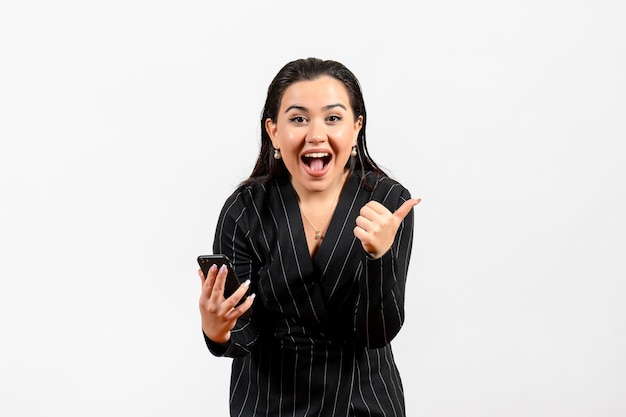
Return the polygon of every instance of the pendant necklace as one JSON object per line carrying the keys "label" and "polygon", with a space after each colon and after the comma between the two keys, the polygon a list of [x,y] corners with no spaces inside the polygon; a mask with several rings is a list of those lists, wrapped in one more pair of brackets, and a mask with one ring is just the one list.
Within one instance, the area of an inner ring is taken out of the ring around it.
{"label": "pendant necklace", "polygon": [[327,221],[329,221],[332,214],[332,209],[335,204],[337,201],[342,188],[343,187],[339,187],[339,190],[333,202],[330,207],[330,212],[328,216],[328,219],[322,224],[320,228],[317,228],[311,221],[302,209],[300,210],[305,219],[315,231],[315,239],[318,240],[322,240],[324,237],[323,233],[322,235],[322,230]]}

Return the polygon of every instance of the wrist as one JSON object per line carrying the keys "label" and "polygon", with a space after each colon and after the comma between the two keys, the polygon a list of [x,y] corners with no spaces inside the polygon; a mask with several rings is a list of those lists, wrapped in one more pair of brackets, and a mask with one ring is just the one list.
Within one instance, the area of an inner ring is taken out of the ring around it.
{"label": "wrist", "polygon": [[216,334],[212,332],[208,331],[204,328],[203,327],[203,332],[206,338],[216,344],[225,345],[229,343],[230,341],[230,332],[224,335]]}

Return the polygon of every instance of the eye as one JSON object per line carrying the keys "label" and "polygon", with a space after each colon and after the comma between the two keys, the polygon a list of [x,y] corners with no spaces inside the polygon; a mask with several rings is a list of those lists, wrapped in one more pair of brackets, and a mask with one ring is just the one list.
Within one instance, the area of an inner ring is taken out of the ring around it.
{"label": "eye", "polygon": [[294,123],[301,124],[305,123],[307,121],[305,117],[301,116],[296,116],[289,119],[289,120]]}
{"label": "eye", "polygon": [[342,117],[337,115],[331,115],[327,117],[327,121],[332,122],[330,123],[338,122],[342,120]]}

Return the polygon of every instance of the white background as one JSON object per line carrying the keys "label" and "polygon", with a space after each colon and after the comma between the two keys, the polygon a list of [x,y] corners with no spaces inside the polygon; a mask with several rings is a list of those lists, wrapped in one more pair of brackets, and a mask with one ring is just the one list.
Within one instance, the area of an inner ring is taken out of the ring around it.
{"label": "white background", "polygon": [[424,202],[418,206],[405,326],[393,344],[404,381],[408,416],[569,416],[626,416],[626,98],[626,2],[601,0],[374,2],[83,1],[4,1],[0,7],[0,416],[227,416],[230,360],[210,356],[200,335],[196,255],[210,252],[216,218],[225,198],[250,172],[258,151],[260,114],[269,80],[289,60],[310,56],[340,60],[353,70],[362,83],[369,115],[368,136],[372,156]]}

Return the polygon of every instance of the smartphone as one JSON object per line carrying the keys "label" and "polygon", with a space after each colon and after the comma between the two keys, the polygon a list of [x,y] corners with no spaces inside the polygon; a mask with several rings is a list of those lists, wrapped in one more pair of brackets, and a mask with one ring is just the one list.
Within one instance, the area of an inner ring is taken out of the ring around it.
{"label": "smartphone", "polygon": [[[215,254],[211,255],[202,255],[198,256],[197,261],[205,277],[207,277],[209,269],[212,265],[216,265],[219,269],[222,265],[226,265],[228,271],[225,283],[224,293],[224,297],[227,298],[233,294],[240,286],[240,282],[228,257],[222,254]],[[251,307],[242,315],[246,316],[251,314]],[[248,292],[245,293],[247,294],[243,296],[238,305],[245,301]]]}

